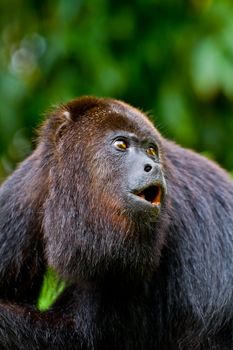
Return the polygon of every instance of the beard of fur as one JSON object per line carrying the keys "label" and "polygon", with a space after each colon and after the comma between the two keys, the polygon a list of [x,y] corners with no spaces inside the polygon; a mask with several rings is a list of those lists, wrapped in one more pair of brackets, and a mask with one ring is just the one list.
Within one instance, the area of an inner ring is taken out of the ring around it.
{"label": "beard of fur", "polygon": [[140,279],[151,274],[158,265],[164,238],[160,233],[164,231],[161,227],[163,221],[151,222],[149,218],[141,218],[125,210],[121,199],[111,194],[104,188],[99,188],[91,192],[86,190],[87,184],[77,180],[65,181],[54,172],[49,195],[44,207],[44,216],[43,227],[45,239],[46,254],[49,265],[53,267],[61,277],[71,282],[80,280],[91,281],[102,279],[106,275],[113,274],[124,276],[129,279]]}

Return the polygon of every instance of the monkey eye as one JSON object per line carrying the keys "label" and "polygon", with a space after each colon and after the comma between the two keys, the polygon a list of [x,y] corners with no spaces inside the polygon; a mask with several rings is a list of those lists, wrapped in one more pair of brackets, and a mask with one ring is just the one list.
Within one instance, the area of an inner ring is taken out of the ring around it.
{"label": "monkey eye", "polygon": [[153,157],[158,155],[158,150],[155,146],[151,146],[147,148],[146,151],[146,152],[148,155]]}
{"label": "monkey eye", "polygon": [[115,140],[113,144],[115,148],[119,150],[124,151],[128,148],[128,145],[125,140],[121,139],[116,139],[118,140]]}

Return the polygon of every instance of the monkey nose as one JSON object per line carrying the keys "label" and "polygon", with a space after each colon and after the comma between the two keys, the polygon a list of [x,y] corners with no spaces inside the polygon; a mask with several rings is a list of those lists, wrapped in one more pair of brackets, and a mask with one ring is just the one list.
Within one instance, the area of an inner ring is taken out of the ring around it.
{"label": "monkey nose", "polygon": [[150,164],[146,164],[144,167],[144,171],[146,172],[150,172],[152,170],[152,166]]}

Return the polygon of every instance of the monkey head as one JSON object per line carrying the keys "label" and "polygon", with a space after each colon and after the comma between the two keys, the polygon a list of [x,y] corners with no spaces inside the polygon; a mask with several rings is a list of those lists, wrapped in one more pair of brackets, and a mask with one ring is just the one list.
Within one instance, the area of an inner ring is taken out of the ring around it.
{"label": "monkey head", "polygon": [[70,102],[54,111],[42,127],[40,137],[40,144],[47,152],[48,188],[43,208],[43,227],[48,263],[52,266],[65,278],[72,281],[78,279],[88,280],[99,278],[110,272],[123,273],[133,276],[140,276],[153,272],[158,264],[165,237],[165,222],[163,210],[166,200],[166,185],[164,177],[164,162],[162,150],[162,138],[145,115],[138,110],[120,101],[85,97]]}

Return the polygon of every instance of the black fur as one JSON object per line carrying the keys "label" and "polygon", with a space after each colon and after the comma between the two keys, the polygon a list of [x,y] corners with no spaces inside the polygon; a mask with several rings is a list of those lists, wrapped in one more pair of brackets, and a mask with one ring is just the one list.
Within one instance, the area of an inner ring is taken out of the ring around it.
{"label": "black fur", "polygon": [[[0,189],[0,349],[20,349],[153,350],[233,350],[233,182],[218,165],[188,150],[182,148],[164,139],[141,112],[119,101],[87,97],[72,101],[53,112],[42,127],[37,148],[31,156],[25,160]],[[135,159],[128,165],[124,157],[113,152],[109,134],[120,131],[135,133],[139,139],[154,139],[159,149],[160,157],[156,161],[157,170],[166,181],[165,197],[162,202],[159,215],[141,209],[127,201],[127,175],[137,173],[139,159]],[[52,307],[48,311],[40,312],[35,307],[46,265],[52,266],[69,285]]]}

